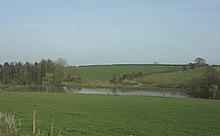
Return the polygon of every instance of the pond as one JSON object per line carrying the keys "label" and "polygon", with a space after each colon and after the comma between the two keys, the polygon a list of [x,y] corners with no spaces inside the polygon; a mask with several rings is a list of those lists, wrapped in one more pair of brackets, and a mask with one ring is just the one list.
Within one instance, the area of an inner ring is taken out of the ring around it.
{"label": "pond", "polygon": [[179,91],[170,91],[152,90],[147,90],[149,91],[143,90],[136,90],[122,89],[118,89],[100,88],[82,88],[76,87],[72,88],[66,87],[26,87],[24,88],[18,88],[14,90],[17,92],[52,92],[50,93],[56,92],[65,93],[84,94],[94,94],[113,95],[119,95],[138,96],[155,96],[164,97],[183,98],[189,98],[190,96],[186,93]]}

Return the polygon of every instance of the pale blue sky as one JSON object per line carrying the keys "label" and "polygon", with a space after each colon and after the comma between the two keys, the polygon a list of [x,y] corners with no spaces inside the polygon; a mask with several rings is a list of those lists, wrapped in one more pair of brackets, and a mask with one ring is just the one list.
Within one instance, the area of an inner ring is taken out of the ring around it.
{"label": "pale blue sky", "polygon": [[202,57],[206,59],[208,63],[215,64],[220,64],[220,0],[121,0],[0,0],[0,63],[7,61],[39,61],[43,58],[48,58],[55,59],[59,57],[64,58],[74,65],[89,64],[129,63],[152,63],[155,61],[162,63],[188,63],[198,57]]}

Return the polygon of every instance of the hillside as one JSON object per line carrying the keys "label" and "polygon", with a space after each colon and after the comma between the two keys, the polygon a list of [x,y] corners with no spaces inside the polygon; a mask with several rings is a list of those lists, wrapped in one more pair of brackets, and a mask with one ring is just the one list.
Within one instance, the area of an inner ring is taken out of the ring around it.
{"label": "hillside", "polygon": [[199,69],[191,70],[191,69],[184,71],[171,72],[154,74],[144,76],[137,79],[135,80],[138,82],[151,84],[155,84],[160,86],[163,87],[175,87],[173,88],[179,87],[183,87],[189,83],[193,78],[199,77],[203,75],[204,68],[197,68]]}
{"label": "hillside", "polygon": [[116,65],[110,66],[112,65],[108,65],[106,66],[95,66],[77,67],[76,70],[77,76],[81,77],[83,81],[88,81],[92,83],[90,84],[102,84],[102,86],[109,86],[111,85],[106,85],[112,77],[114,74],[117,78],[126,73],[138,72],[142,72],[144,74],[141,76],[139,76],[135,78],[129,79],[128,80],[128,84],[133,84],[133,88],[136,84],[136,88],[143,88],[148,87],[152,88],[156,87],[163,88],[185,88],[186,85],[194,78],[202,76],[205,68],[200,68],[183,70],[183,66],[179,65]]}
{"label": "hillside", "polygon": [[165,72],[172,71],[177,71],[182,70],[182,66],[164,65],[112,65],[108,65],[104,66],[91,66],[81,67],[77,67],[76,70],[77,75],[81,77],[84,80],[92,80],[103,81],[107,81],[111,79],[113,75],[120,76],[121,74],[135,72],[142,72],[146,74],[149,73]]}

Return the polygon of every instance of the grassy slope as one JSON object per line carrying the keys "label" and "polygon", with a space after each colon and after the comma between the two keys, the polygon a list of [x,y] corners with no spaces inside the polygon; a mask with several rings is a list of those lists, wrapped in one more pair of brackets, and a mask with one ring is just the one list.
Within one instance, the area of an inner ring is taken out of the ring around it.
{"label": "grassy slope", "polygon": [[16,112],[17,118],[21,119],[23,128],[30,132],[31,130],[31,118],[33,109],[37,111],[38,126],[43,130],[46,128],[50,129],[50,124],[52,117],[54,120],[56,130],[62,129],[64,136],[68,133],[71,135],[92,135],[90,136],[100,135],[128,136],[132,135],[134,136],[147,135],[151,136],[156,135],[170,136],[183,135],[187,136],[191,135],[200,136],[198,135],[211,136],[220,135],[220,101],[195,99],[178,99],[166,98],[144,97],[118,96],[92,95],[57,94],[37,93],[0,93],[0,111],[4,111],[12,113]]}
{"label": "grassy slope", "polygon": [[193,78],[197,77],[202,76],[204,68],[198,68],[200,69],[191,70],[181,71],[169,73],[163,73],[148,75],[144,77],[141,77],[135,80],[139,81],[138,82],[152,83],[157,84],[162,86],[166,86],[177,87],[186,84]]}
{"label": "grassy slope", "polygon": [[92,80],[107,81],[111,79],[112,77],[112,75],[118,75],[118,76],[122,74],[128,72],[126,73],[135,72],[139,72],[148,73],[166,71],[172,71],[181,70],[182,68],[182,66],[163,66],[157,65],[159,66],[148,65],[142,66],[138,65],[136,66],[102,66],[84,67],[77,67],[76,71],[77,75],[81,77],[83,79]]}
{"label": "grassy slope", "polygon": [[216,66],[215,69],[219,71],[220,71],[220,66]]}

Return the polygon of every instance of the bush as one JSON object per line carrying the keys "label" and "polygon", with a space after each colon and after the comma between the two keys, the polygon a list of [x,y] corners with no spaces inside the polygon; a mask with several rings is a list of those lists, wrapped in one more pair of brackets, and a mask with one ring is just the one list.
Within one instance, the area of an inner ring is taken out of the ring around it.
{"label": "bush", "polygon": [[118,80],[117,82],[117,78],[114,74],[112,77],[113,78],[108,81],[111,83],[117,84]]}
{"label": "bush", "polygon": [[219,99],[220,97],[219,89],[218,89],[220,85],[219,73],[212,67],[207,67],[204,72],[204,74],[203,76],[198,78],[194,78],[190,83],[188,87],[190,91],[189,93],[192,97],[201,98],[206,98]]}
{"label": "bush", "polygon": [[113,77],[108,81],[111,83],[115,83],[113,84],[121,83],[126,84],[130,81],[128,80],[134,80],[132,79],[140,77],[144,75],[143,72],[136,72],[138,73],[134,72],[130,72],[132,73],[125,73],[121,74],[118,78],[116,75],[111,76]]}
{"label": "bush", "polygon": [[209,94],[210,98],[218,99],[220,95],[219,91],[218,86],[214,85],[209,89]]}

